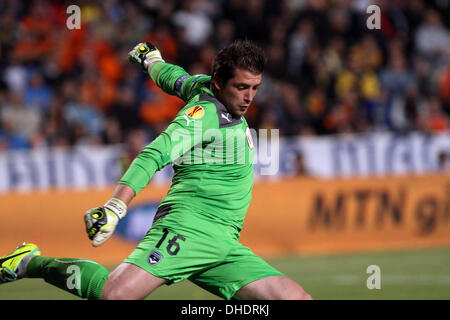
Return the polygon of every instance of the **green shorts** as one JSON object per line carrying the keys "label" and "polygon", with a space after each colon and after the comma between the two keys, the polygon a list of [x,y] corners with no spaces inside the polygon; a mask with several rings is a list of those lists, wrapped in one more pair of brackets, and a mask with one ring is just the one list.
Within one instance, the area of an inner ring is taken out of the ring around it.
{"label": "green shorts", "polygon": [[157,277],[168,280],[169,284],[178,282],[187,279],[208,291],[227,300],[231,299],[240,288],[256,280],[271,276],[283,275],[255,254],[248,248],[239,243],[234,231],[229,227],[203,219],[201,214],[190,209],[184,208],[179,208],[172,211],[162,219],[155,221],[150,229],[132,253],[123,261],[135,265],[147,271]]}

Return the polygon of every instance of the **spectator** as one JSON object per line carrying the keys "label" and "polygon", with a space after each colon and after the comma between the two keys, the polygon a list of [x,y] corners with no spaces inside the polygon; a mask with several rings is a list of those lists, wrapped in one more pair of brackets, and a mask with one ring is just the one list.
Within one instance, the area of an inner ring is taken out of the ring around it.
{"label": "spectator", "polygon": [[293,77],[299,73],[302,66],[304,57],[312,39],[314,32],[314,27],[312,23],[308,20],[302,20],[297,26],[295,30],[289,38],[288,46],[287,61],[288,76]]}
{"label": "spectator", "polygon": [[423,122],[424,130],[432,133],[436,133],[445,131],[449,129],[449,119],[442,110],[442,106],[440,100],[436,96],[432,96],[426,101],[425,105],[425,109],[423,115]]}
{"label": "spectator", "polygon": [[52,99],[52,92],[50,88],[46,84],[41,74],[36,70],[30,77],[28,86],[26,87],[23,95],[25,104],[32,106],[36,108],[40,114],[46,114],[49,110]]}
{"label": "spectator", "polygon": [[389,108],[386,115],[388,127],[395,132],[406,132],[418,129],[423,127],[423,120],[419,118],[420,106],[423,102],[420,98],[415,87],[411,87],[406,90],[404,95],[397,95],[390,99],[391,103],[387,105]]}
{"label": "spectator", "polygon": [[2,120],[2,127],[6,129],[11,139],[15,141],[24,140],[24,143],[20,142],[20,145],[28,144],[33,136],[38,133],[41,125],[41,117],[38,109],[25,105],[21,95],[16,93],[10,93],[7,101],[0,109],[1,112],[0,117]]}
{"label": "spectator", "polygon": [[184,103],[177,97],[168,95],[161,91],[151,79],[147,81],[148,98],[144,100],[140,108],[140,116],[145,123],[150,125],[153,130],[153,134],[157,135],[165,129],[170,121],[174,118]]}
{"label": "spectator", "polygon": [[107,113],[107,117],[117,120],[119,127],[122,132],[126,133],[132,129],[140,127],[142,123],[139,113],[139,103],[137,99],[137,95],[131,86],[127,86],[123,85],[125,86],[119,87],[120,94],[117,95],[117,98],[113,104],[109,109]]}
{"label": "spectator", "polygon": [[337,76],[335,89],[336,91],[336,96],[340,98],[347,96],[351,90],[356,89],[361,98],[368,100],[373,100],[379,94],[380,86],[379,79],[373,70],[367,69],[364,68],[364,54],[359,47],[355,46],[350,49],[347,59],[347,64]]}
{"label": "spectator", "polygon": [[306,116],[305,109],[301,104],[301,100],[299,98],[299,92],[296,86],[290,83],[284,82],[278,82],[280,95],[273,103],[277,113],[278,122],[281,134],[287,136],[297,135],[300,134],[301,130],[306,124],[307,120]]}
{"label": "spectator", "polygon": [[419,54],[424,55],[430,63],[434,64],[436,67],[441,65],[448,58],[448,54],[450,54],[450,42],[448,32],[443,25],[439,13],[433,9],[429,9],[426,13],[425,20],[417,30],[415,36],[415,44]]}
{"label": "spectator", "polygon": [[416,86],[417,82],[416,78],[413,73],[409,71],[406,60],[402,52],[392,52],[389,58],[388,66],[380,72],[380,81],[381,85],[385,88],[391,97],[399,95],[404,95],[407,88],[411,87]]}
{"label": "spectator", "polygon": [[212,33],[213,24],[210,17],[200,10],[199,5],[199,0],[187,0],[182,2],[182,8],[174,13],[172,20],[172,22],[175,26],[184,30],[184,36],[188,45],[194,47],[199,47],[204,44]]}
{"label": "spectator", "polygon": [[2,74],[3,80],[7,85],[10,91],[20,94],[23,93],[27,85],[27,71],[25,67],[21,62],[14,54],[12,51],[7,54],[7,61],[5,61],[5,65],[4,70]]}
{"label": "spectator", "polygon": [[312,176],[306,165],[303,153],[299,151],[297,151],[294,156],[294,176],[299,177],[310,177]]}
{"label": "spectator", "polygon": [[448,63],[447,61],[447,66],[439,73],[437,87],[438,85],[438,92],[443,104],[443,109],[446,113],[447,117],[450,116],[450,60]]}
{"label": "spectator", "polygon": [[62,94],[58,94],[52,101],[47,115],[44,120],[45,121],[42,127],[42,131],[47,140],[47,145],[54,147],[65,147],[74,143],[70,141],[71,136],[70,132],[69,125],[66,121],[64,114],[64,99]]}
{"label": "spectator", "polygon": [[449,153],[448,153],[444,151],[440,151],[442,152],[439,152],[437,162],[437,171],[440,172],[450,172],[450,158]]}
{"label": "spectator", "polygon": [[99,137],[104,129],[105,123],[104,115],[96,108],[93,104],[86,100],[86,97],[78,98],[79,97],[67,102],[64,106],[64,114],[65,120],[69,126],[73,127],[76,133],[76,137],[80,139],[82,138],[95,137]]}
{"label": "spectator", "polygon": [[217,23],[215,29],[216,31],[214,36],[212,40],[214,44],[216,50],[220,50],[221,49],[232,42],[235,37],[235,26],[232,20],[224,19],[220,19]]}

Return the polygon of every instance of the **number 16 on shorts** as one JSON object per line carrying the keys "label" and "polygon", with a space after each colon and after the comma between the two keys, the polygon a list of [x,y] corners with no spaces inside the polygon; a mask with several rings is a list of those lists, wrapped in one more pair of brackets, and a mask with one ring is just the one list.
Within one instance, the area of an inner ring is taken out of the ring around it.
{"label": "number 16 on shorts", "polygon": [[[180,250],[180,245],[179,241],[184,241],[186,240],[184,236],[177,234],[167,241],[167,245],[165,247],[166,250],[169,255],[173,256],[177,255]],[[158,264],[163,257],[158,251],[154,250],[153,250],[150,255],[148,259],[148,261],[151,265],[155,265]],[[162,237],[161,237],[156,246],[157,249],[161,249],[159,248],[165,244],[166,243],[164,243],[170,231],[166,228],[164,228]]]}

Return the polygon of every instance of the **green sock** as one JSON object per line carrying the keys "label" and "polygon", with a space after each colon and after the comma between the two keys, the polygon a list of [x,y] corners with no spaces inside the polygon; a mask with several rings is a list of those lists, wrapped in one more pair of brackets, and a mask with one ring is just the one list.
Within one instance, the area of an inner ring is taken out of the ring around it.
{"label": "green sock", "polygon": [[100,299],[103,287],[109,275],[109,271],[101,265],[91,260],[66,258],[55,258],[39,256],[34,256],[28,263],[26,270],[26,277],[33,278],[42,278],[47,282],[64,290],[80,297],[92,300]]}

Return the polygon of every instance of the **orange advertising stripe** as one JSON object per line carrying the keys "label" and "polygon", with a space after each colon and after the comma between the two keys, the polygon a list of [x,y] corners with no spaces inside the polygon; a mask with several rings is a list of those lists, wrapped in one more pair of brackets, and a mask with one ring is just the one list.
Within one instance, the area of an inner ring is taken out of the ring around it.
{"label": "orange advertising stripe", "polygon": [[[252,201],[245,220],[240,242],[250,247],[255,253],[265,255],[302,254],[306,255],[400,249],[414,249],[441,246],[450,246],[450,175],[429,175],[421,176],[328,180],[305,178],[296,178],[280,181],[257,181],[252,192]],[[56,191],[0,194],[0,252],[7,253],[23,241],[37,243],[45,256],[92,259],[101,263],[118,263],[128,256],[135,247],[137,242],[125,240],[116,234],[102,246],[94,249],[86,234],[83,219],[84,211],[107,202],[113,191],[112,187],[106,190]],[[151,201],[158,202],[167,194],[168,186],[150,185],[137,196],[130,207]]]}
{"label": "orange advertising stripe", "polygon": [[241,236],[241,242],[262,254],[285,254],[289,253],[312,254],[398,249],[406,248],[411,249],[450,245],[450,175],[429,175],[392,178],[378,178],[327,180],[304,178],[298,178],[277,182],[263,182],[255,184],[251,203]]}

